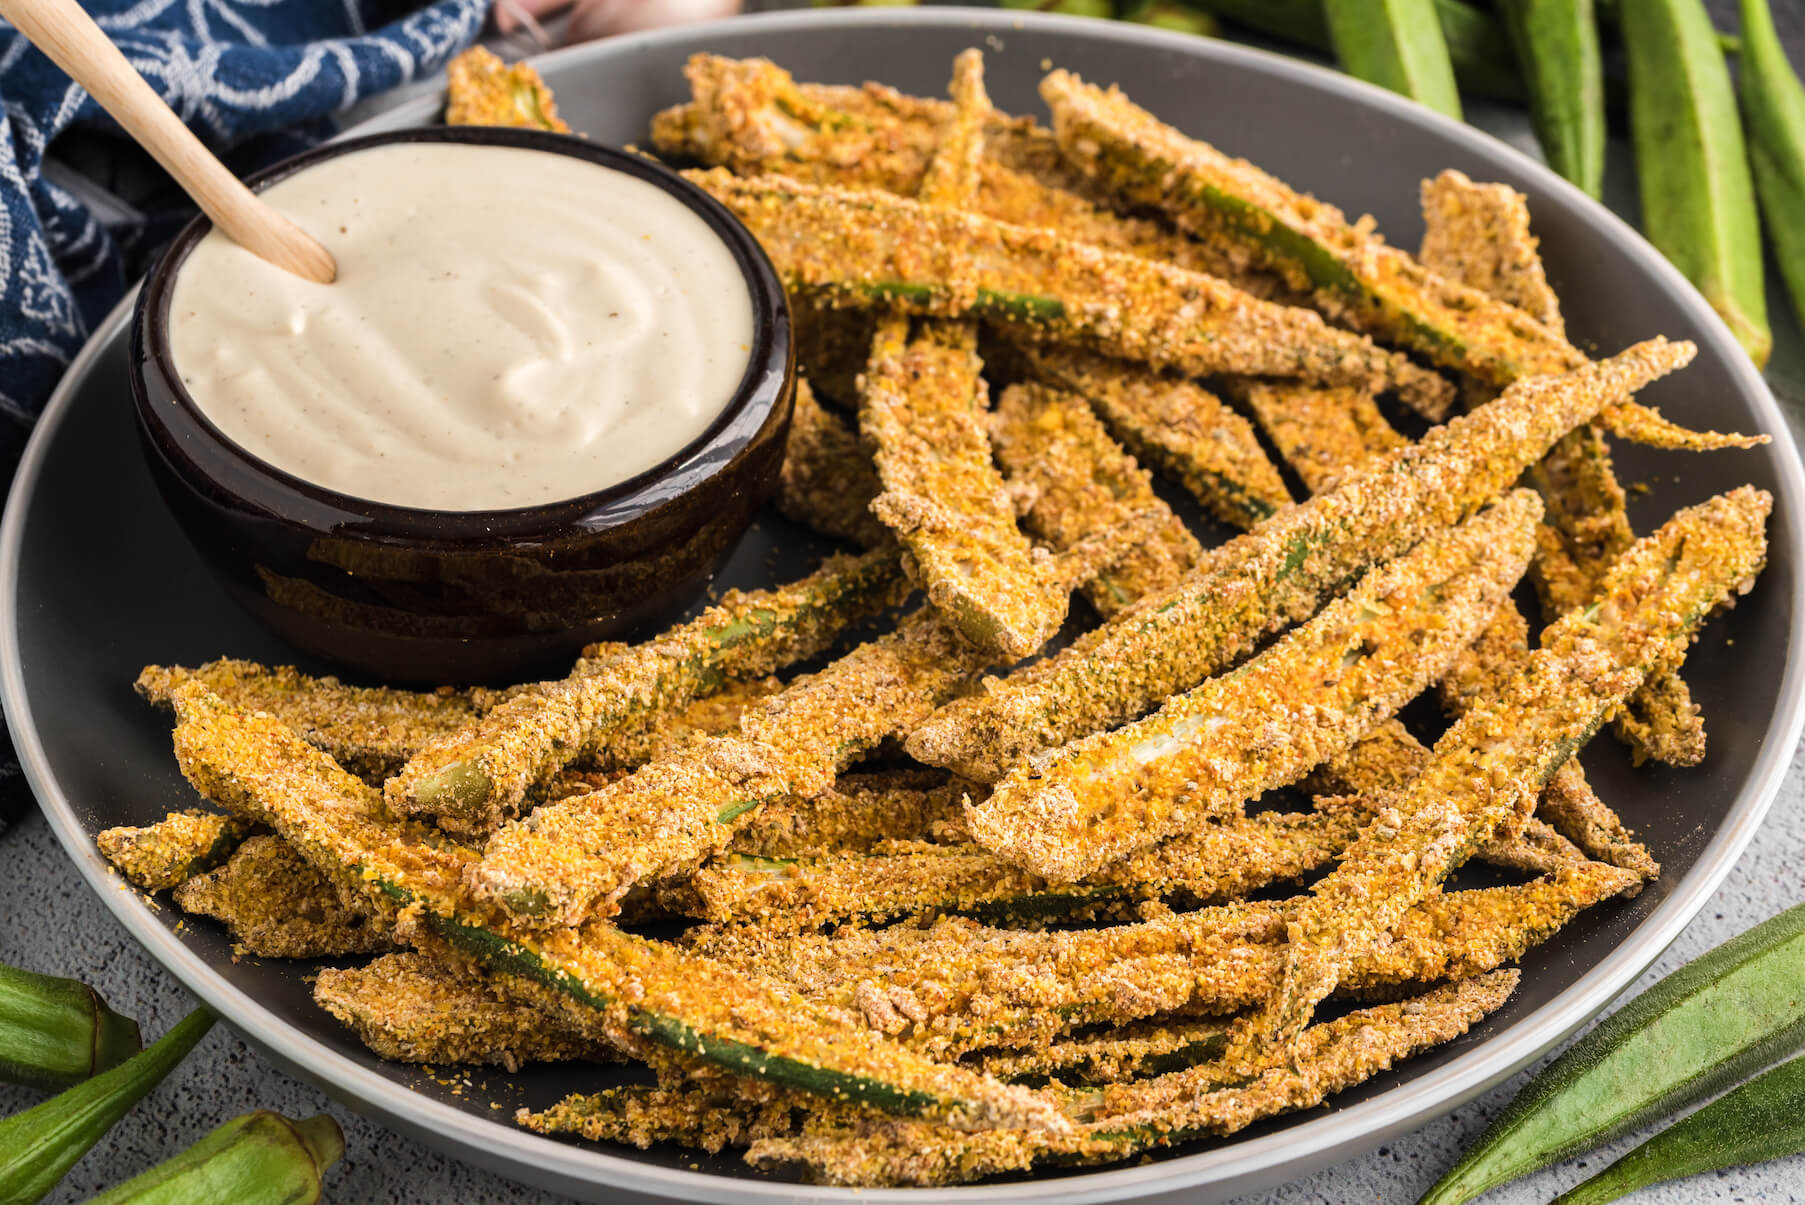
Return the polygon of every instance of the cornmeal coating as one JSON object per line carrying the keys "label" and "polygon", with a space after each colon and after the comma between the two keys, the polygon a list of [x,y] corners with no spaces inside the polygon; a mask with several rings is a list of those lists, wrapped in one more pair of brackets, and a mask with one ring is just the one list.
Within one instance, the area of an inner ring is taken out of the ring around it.
{"label": "cornmeal coating", "polygon": [[521,1108],[515,1120],[536,1133],[577,1135],[591,1141],[613,1141],[645,1149],[659,1143],[671,1143],[714,1154],[730,1146],[746,1146],[759,1139],[792,1133],[798,1111],[794,1094],[752,1095],[734,1081],[692,1086],[627,1085],[592,1094],[573,1094],[549,1109],[535,1113]]}
{"label": "cornmeal coating", "polygon": [[900,601],[906,587],[893,551],[877,550],[857,557],[831,556],[814,574],[785,586],[753,592],[730,591],[696,618],[609,659],[593,670],[515,697],[489,711],[479,721],[426,746],[384,788],[386,800],[399,812],[436,817],[439,826],[458,833],[486,833],[518,809],[529,791],[571,763],[594,759],[619,733],[640,731],[654,718],[680,710],[734,678],[759,677],[828,649],[849,626]]}
{"label": "cornmeal coating", "polygon": [[[1425,232],[1420,258],[1428,268],[1529,312],[1558,334],[1562,329],[1558,299],[1549,291],[1531,227],[1526,197],[1502,184],[1478,184],[1450,169],[1422,186]],[[1545,613],[1556,615],[1589,603],[1604,573],[1634,539],[1626,514],[1626,499],[1613,470],[1607,439],[1595,425],[1569,432],[1531,472],[1531,481],[1550,504],[1538,582]],[[1697,764],[1704,754],[1705,733],[1684,681],[1671,671],[1656,674],[1615,720],[1616,730],[1639,762],[1650,757],[1677,765]],[[1643,419],[1627,437],[1659,442],[1657,429],[1665,423],[1654,412],[1638,408]],[[1683,437],[1660,446],[1701,450],[1763,441],[1689,439]],[[1568,784],[1569,799],[1591,794],[1583,783]],[[1654,865],[1643,851],[1643,864]]]}
{"label": "cornmeal coating", "polygon": [[[911,729],[992,662],[992,654],[965,641],[937,609],[925,606],[905,616],[894,631],[857,647],[817,673],[804,676],[742,715],[739,735],[699,741],[671,759],[653,763],[593,794],[563,799],[499,830],[486,845],[482,862],[468,874],[471,889],[527,926],[570,927],[597,913],[606,915],[635,883],[688,870],[728,845],[736,828],[753,819],[764,806],[793,798],[809,799],[831,788],[838,774],[887,740]],[[1121,555],[1122,544],[1138,532],[1115,528],[1062,553],[1056,560],[1062,590],[1070,591]]]}
{"label": "cornmeal coating", "polygon": [[447,66],[447,96],[445,124],[520,127],[570,133],[569,127],[558,115],[554,96],[534,67],[524,61],[509,65],[485,48],[477,45],[457,56]]}
{"label": "cornmeal coating", "polygon": [[1283,880],[1296,879],[1325,866],[1354,838],[1366,813],[1362,800],[1347,800],[1320,812],[1225,816],[1109,865],[1080,883],[1051,882],[975,845],[890,841],[864,852],[823,853],[813,857],[732,856],[707,862],[663,895],[667,908],[714,922],[756,922],[795,930],[855,918],[867,923],[902,917],[954,913],[1025,922],[1116,915],[1150,899],[1195,904],[1236,897]]}
{"label": "cornmeal coating", "polygon": [[1263,451],[1250,423],[1199,385],[1119,361],[1055,346],[1024,345],[1021,349],[1030,371],[1043,382],[1082,396],[1130,451],[1141,460],[1179,481],[1212,515],[1244,531],[1293,501],[1278,473]]}
{"label": "cornmeal coating", "polygon": [[871,447],[882,488],[871,511],[893,532],[914,561],[915,575],[930,601],[968,640],[1010,662],[1029,655],[1059,630],[1069,601],[1049,554],[1035,548],[1017,527],[1013,503],[993,458],[986,426],[988,399],[973,329],[961,324],[929,323],[911,339],[907,319],[880,323],[861,391],[860,428]]}
{"label": "cornmeal coating", "polygon": [[214,918],[224,923],[236,942],[251,954],[273,958],[302,959],[360,954],[394,948],[393,932],[366,909],[347,906],[331,884],[286,842],[275,836],[264,835],[247,837],[223,866],[190,879],[174,890],[173,901],[186,913]]}
{"label": "cornmeal coating", "polygon": [[1136,1022],[1073,1037],[1062,1038],[1037,1049],[984,1051],[968,1056],[966,1061],[1005,1081],[1041,1086],[1051,1081],[1074,1087],[1094,1087],[1161,1075],[1215,1061],[1228,1051],[1230,1023],[1222,1018],[1204,1018]]}
{"label": "cornmeal coating", "polygon": [[930,1185],[962,1183],[1040,1166],[1107,1163],[1205,1136],[1232,1134],[1260,1119],[1313,1106],[1415,1054],[1459,1037],[1473,1024],[1502,1005],[1518,982],[1518,972],[1502,971],[1442,987],[1404,1002],[1367,1008],[1307,1030],[1294,1050],[1242,1056],[1232,1070],[1214,1062],[1143,1081],[1117,1105],[1100,1105],[1073,1133],[1052,1137],[1002,1129],[973,1136],[937,1126],[874,1120],[850,1126],[806,1128],[801,1136],[756,1140],[746,1157],[755,1167],[778,1170],[802,1167],[814,1181],[850,1185]]}
{"label": "cornmeal coating", "polygon": [[848,424],[819,405],[806,377],[798,377],[776,504],[781,513],[813,530],[871,549],[888,542],[890,532],[871,511],[871,504],[882,488],[870,456]]}
{"label": "cornmeal coating", "polygon": [[1598,604],[1558,620],[1503,691],[1474,705],[1439,739],[1429,766],[1365,830],[1331,873],[1317,883],[1291,927],[1284,978],[1253,1033],[1286,1042],[1301,1030],[1317,1004],[1345,978],[1351,961],[1380,946],[1405,911],[1437,890],[1441,881],[1514,816],[1527,815],[1549,778],[1644,680],[1652,667],[1674,665],[1707,615],[1750,588],[1765,559],[1765,523],[1773,501],[1764,491],[1744,487],[1683,511],[1634,547],[1611,569]]}
{"label": "cornmeal coating", "polygon": [[575,1060],[618,1062],[614,1049],[590,1036],[561,1026],[558,1017],[505,991],[485,975],[414,951],[388,954],[357,968],[321,970],[315,982],[314,1001],[351,1029],[379,1057],[411,1063],[493,1065],[514,1073],[528,1063]]}
{"label": "cornmeal coating", "polygon": [[1362,336],[1329,326],[1314,311],[1264,301],[1210,276],[1076,242],[1050,230],[1008,225],[968,212],[922,204],[883,193],[821,188],[770,175],[747,181],[717,169],[685,174],[733,211],[754,232],[788,287],[831,305],[890,309],[929,317],[980,318],[1026,338],[1081,344],[1101,353],[1189,375],[1227,372],[1359,385],[1377,390],[1393,387],[1431,409],[1444,409],[1453,394],[1446,380]]}
{"label": "cornmeal coating", "polygon": [[1501,605],[1530,560],[1541,503],[1531,491],[1519,490],[1457,527],[1430,536],[1409,553],[1370,572],[1346,595],[1235,670],[1167,700],[1155,713],[1117,730],[1091,735],[1036,756],[1007,773],[988,797],[968,808],[967,825],[977,842],[1031,871],[1056,881],[1076,881],[1125,856],[1291,782],[1349,746],[1440,676]]}
{"label": "cornmeal coating", "polygon": [[203,795],[242,816],[274,828],[341,891],[360,898],[413,942],[431,942],[511,977],[514,984],[548,1002],[573,1004],[586,1023],[622,1049],[667,1048],[686,1058],[800,1090],[967,1125],[1024,1125],[1064,1130],[1070,1125],[1042,1098],[965,1069],[932,1062],[753,974],[743,974],[663,943],[629,935],[605,923],[543,935],[521,930],[465,893],[461,881],[476,855],[425,826],[391,819],[377,794],[270,717],[238,712],[194,682],[176,691],[176,753],[184,773]]}
{"label": "cornmeal coating", "polygon": [[[912,97],[875,82],[858,88],[796,83],[788,73],[766,59],[735,60],[699,53],[684,68],[695,100],[654,116],[651,140],[660,154],[725,167],[741,175],[779,174],[819,185],[890,192],[918,198],[931,161],[956,118],[955,105],[937,99]],[[991,111],[986,115],[973,211],[1000,222],[1054,230],[1082,242],[1218,276],[1260,297],[1275,297],[1284,291],[1280,278],[1253,266],[1247,255],[1192,239],[1156,222],[1114,213],[1062,159],[1049,131],[1029,120]]]}
{"label": "cornmeal coating", "polygon": [[1549,284],[1532,230],[1526,198],[1505,184],[1475,182],[1459,170],[1448,169],[1420,185],[1425,230],[1418,257],[1427,269],[1523,310],[1555,336],[1566,337],[1558,296]]}
{"label": "cornmeal coating", "polygon": [[[1309,908],[1308,896],[1293,900],[1234,903],[1099,929],[1029,931],[989,928],[965,919],[944,918],[930,925],[877,930],[849,927],[830,935],[783,935],[739,924],[697,935],[695,948],[736,967],[765,967],[816,999],[862,1014],[869,1026],[941,1057],[990,1046],[1034,1049],[1073,1027],[1133,1022],[1170,1013],[1227,1014],[1262,1004],[1285,974],[1287,926]],[[1394,997],[1400,988],[1490,971],[1548,939],[1578,913],[1640,884],[1636,873],[1605,864],[1579,862],[1524,885],[1445,893],[1428,898],[1400,918],[1386,942],[1353,959],[1340,989],[1344,995]]]}
{"label": "cornmeal coating", "polygon": [[942,709],[912,734],[907,747],[917,759],[980,781],[993,781],[1029,754],[1135,718],[1240,659],[1268,635],[1309,616],[1367,568],[1409,549],[1430,532],[1458,521],[1503,492],[1566,431],[1590,418],[1607,399],[1627,394],[1691,360],[1693,345],[1655,339],[1565,376],[1527,379],[1486,405],[1430,431],[1417,443],[1381,457],[1366,471],[1328,492],[1275,514],[1252,531],[1206,553],[1202,563],[1176,587],[1147,597],[1063,650]]}
{"label": "cornmeal coating", "polygon": [[134,684],[141,697],[167,711],[174,690],[186,681],[199,681],[233,705],[272,713],[355,774],[378,784],[426,746],[461,730],[508,693],[480,689],[419,691],[345,685],[335,677],[311,677],[290,666],[266,666],[245,660],[221,659],[195,668],[146,666]]}
{"label": "cornmeal coating", "polygon": [[1099,531],[1146,515],[1149,538],[1087,584],[1083,593],[1100,615],[1109,617],[1148,593],[1175,585],[1202,555],[1201,545],[1153,489],[1149,475],[1114,441],[1083,399],[1075,394],[1034,384],[1008,386],[998,401],[991,424],[991,444],[1012,486],[1025,487],[1033,501],[1022,520],[1026,528],[1057,551]]}
{"label": "cornmeal coating", "polygon": [[171,889],[223,863],[250,831],[250,826],[231,817],[196,809],[170,813],[150,826],[136,827],[124,826],[107,829],[98,834],[95,842],[103,855],[136,887],[153,892]]}
{"label": "cornmeal coating", "polygon": [[933,770],[898,770],[841,775],[835,785],[809,801],[791,800],[765,807],[751,822],[735,829],[730,848],[734,853],[761,858],[786,859],[834,854],[862,853],[893,840],[938,840],[943,833],[963,834],[963,796],[973,787]]}
{"label": "cornmeal coating", "polygon": [[1396,450],[1409,442],[1384,419],[1370,393],[1349,387],[1319,388],[1300,384],[1233,377],[1226,391],[1253,413],[1279,453],[1311,493],[1322,492],[1363,467],[1371,458]]}

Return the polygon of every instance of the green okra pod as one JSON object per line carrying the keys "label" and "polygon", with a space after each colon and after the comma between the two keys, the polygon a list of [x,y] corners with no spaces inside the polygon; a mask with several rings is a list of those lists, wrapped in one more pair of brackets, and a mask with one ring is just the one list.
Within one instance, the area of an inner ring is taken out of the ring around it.
{"label": "green okra pod", "polygon": [[1621,23],[1629,70],[1631,127],[1640,179],[1643,228],[1650,241],[1694,284],[1731,329],[1758,366],[1765,364],[1771,348],[1763,284],[1763,264],[1753,184],[1730,76],[1707,10],[1698,0],[1623,0]]}
{"label": "green okra pod", "polygon": [[314,1205],[322,1199],[324,1172],[344,1154],[344,1139],[338,1124],[324,1113],[298,1122],[267,1110],[259,1110],[233,1119],[214,1129],[185,1151],[92,1199],[88,1205]]}
{"label": "green okra pod", "polygon": [[30,1205],[47,1195],[60,1179],[102,1136],[185,1057],[213,1024],[214,1016],[203,1008],[192,1012],[155,1043],[128,1060],[28,1110],[0,1121],[0,1204]]}
{"label": "green okra pod", "polygon": [[1798,1004],[1805,987],[1805,905],[1799,905],[1728,941],[1649,988],[1566,1051],[1529,1083],[1461,1159],[1421,1200],[1418,1205],[1461,1205],[1494,1187],[1581,1153],[1710,1095],[1749,1072],[1805,1044],[1805,1016]]}
{"label": "green okra pod", "polygon": [[1431,0],[1327,0],[1324,7],[1329,31],[1339,62],[1348,73],[1408,97],[1459,120],[1462,115],[1449,49]]}
{"label": "green okra pod", "polygon": [[1606,112],[1604,74],[1593,0],[1504,0],[1503,13],[1526,82],[1531,115],[1544,156],[1553,169],[1596,199],[1601,196],[1605,161]]}
{"label": "green okra pod", "polygon": [[114,1012],[94,989],[76,980],[44,975],[0,964],[0,1080],[51,1091],[60,1091],[119,1064],[139,1050],[141,1041],[137,1022]]}
{"label": "green okra pod", "polygon": [[1766,0],[1741,0],[1743,46],[1740,58],[1740,101],[1758,202],[1782,275],[1797,312],[1805,313],[1805,90],[1787,58]]}
{"label": "green okra pod", "polygon": [[1805,1150],[1805,1056],[1790,1060],[1753,1079],[1658,1134],[1614,1164],[1559,1197],[1553,1205],[1601,1205],[1648,1185],[1694,1176],[1703,1172],[1763,1162]]}

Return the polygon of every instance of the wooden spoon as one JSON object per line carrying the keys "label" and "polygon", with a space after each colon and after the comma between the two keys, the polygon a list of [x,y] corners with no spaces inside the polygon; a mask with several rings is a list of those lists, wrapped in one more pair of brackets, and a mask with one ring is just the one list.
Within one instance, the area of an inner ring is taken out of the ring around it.
{"label": "wooden spoon", "polygon": [[75,0],[0,0],[0,14],[78,83],[176,180],[200,209],[231,238],[262,259],[297,276],[320,283],[331,283],[336,277],[336,261],[321,244],[250,191],[188,129]]}

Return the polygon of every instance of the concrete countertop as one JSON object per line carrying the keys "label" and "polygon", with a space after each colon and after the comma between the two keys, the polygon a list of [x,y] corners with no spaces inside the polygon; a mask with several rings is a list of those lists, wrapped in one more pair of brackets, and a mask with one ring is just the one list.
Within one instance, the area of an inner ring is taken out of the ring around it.
{"label": "concrete countertop", "polygon": [[[48,1201],[58,1205],[82,1201],[178,1151],[227,1118],[262,1106],[294,1116],[330,1111],[346,1130],[347,1153],[328,1179],[328,1200],[359,1205],[553,1205],[562,1199],[463,1165],[362,1119],[317,1090],[275,1069],[222,1026],[83,1160]],[[78,879],[43,819],[34,813],[0,841],[0,961],[90,981],[119,1009],[140,1019],[148,1038],[162,1033],[191,1007],[190,997],[131,938]],[[1770,817],[1720,891],[1632,992],[1805,896],[1805,765],[1797,752]],[[1346,1162],[1278,1190],[1245,1198],[1241,1204],[1412,1202],[1478,1134],[1528,1077],[1527,1071],[1501,1088],[1365,1157]],[[1639,1205],[1805,1202],[1805,1158],[1794,1158],[1643,1191]],[[1805,341],[1778,289],[1770,300],[1778,347],[1769,375],[1797,437],[1805,443]],[[1491,1194],[1487,1203],[1519,1205],[1546,1201],[1647,1137],[1645,1133]],[[1520,114],[1481,111],[1474,122],[1534,153]],[[37,1095],[0,1084],[0,1117],[32,1104]],[[1634,194],[1623,183],[1609,201],[1621,212],[1633,213]],[[1633,171],[1617,170],[1618,181],[1633,181]]]}

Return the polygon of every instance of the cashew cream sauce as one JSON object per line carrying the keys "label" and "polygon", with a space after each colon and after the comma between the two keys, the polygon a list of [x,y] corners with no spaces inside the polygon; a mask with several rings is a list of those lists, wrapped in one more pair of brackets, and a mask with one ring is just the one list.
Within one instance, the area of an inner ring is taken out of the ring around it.
{"label": "cashew cream sauce", "polygon": [[297,477],[344,494],[400,506],[457,511],[507,509],[572,498],[622,482],[678,452],[706,430],[731,400],[748,365],[753,322],[750,292],[728,246],[686,205],[651,183],[579,158],[512,147],[418,142],[374,148],[327,159],[268,188],[262,196],[326,245],[339,264],[335,284],[316,285],[268,265],[215,230],[198,243],[180,268],[171,298],[170,341],[175,370],[202,413],[242,448]]}

